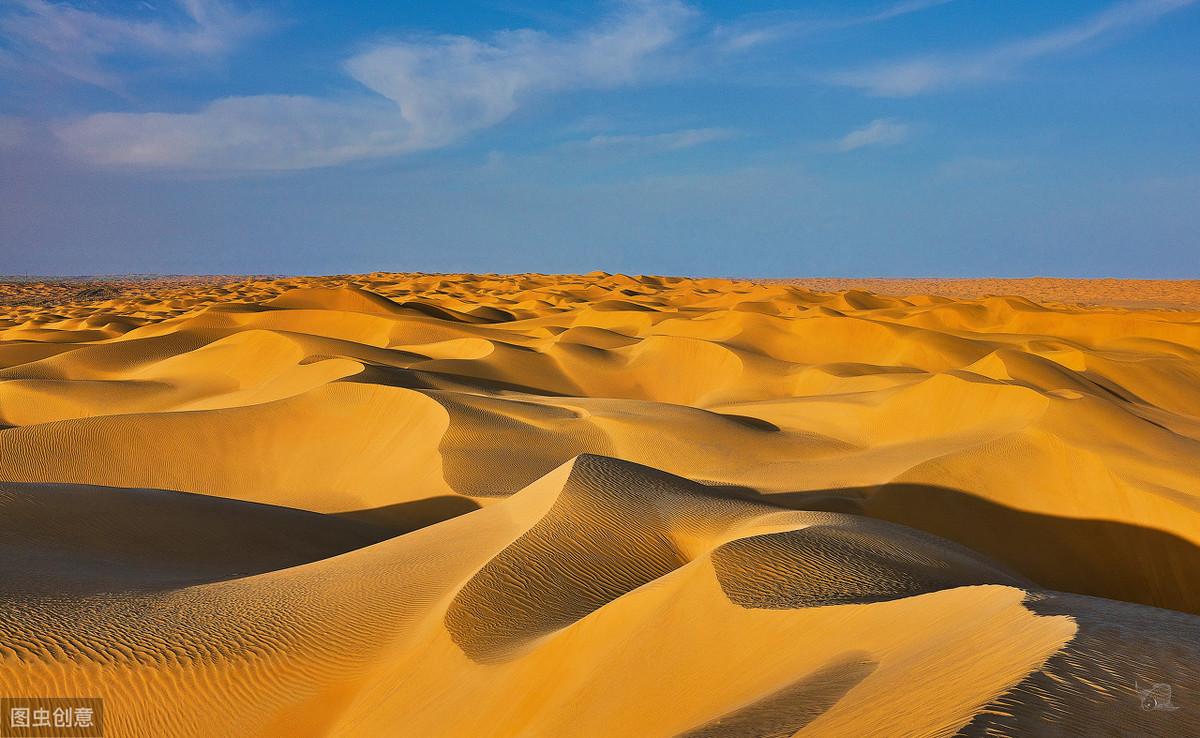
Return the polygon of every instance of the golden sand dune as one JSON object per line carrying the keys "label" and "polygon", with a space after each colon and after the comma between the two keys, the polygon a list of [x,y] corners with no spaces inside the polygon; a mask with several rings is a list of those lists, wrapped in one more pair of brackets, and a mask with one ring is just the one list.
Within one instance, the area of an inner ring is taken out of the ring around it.
{"label": "golden sand dune", "polygon": [[[581,276],[376,275],[123,287],[105,299],[0,307],[0,696],[102,696],[107,736],[725,736],[1200,735],[1200,313],[1044,305],[1022,298],[887,297],[862,291],[817,293],[790,285],[597,274]],[[1171,706],[1145,696],[1152,684],[1172,686]]]}
{"label": "golden sand dune", "polygon": [[819,278],[762,280],[767,283],[785,283],[821,291],[840,291],[862,289],[885,295],[934,295],[959,299],[977,299],[990,296],[1018,295],[1040,302],[1137,308],[1156,308],[1178,310],[1200,310],[1200,280],[1098,279],[1078,278],[1072,279],[1043,277],[1014,279],[980,278],[949,279],[895,278]]}

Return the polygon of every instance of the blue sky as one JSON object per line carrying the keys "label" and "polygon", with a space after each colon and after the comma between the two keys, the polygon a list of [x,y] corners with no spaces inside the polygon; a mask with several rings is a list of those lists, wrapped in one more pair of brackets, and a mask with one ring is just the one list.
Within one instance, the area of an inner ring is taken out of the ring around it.
{"label": "blue sky", "polygon": [[236,0],[83,1],[0,0],[0,273],[341,273],[380,270],[463,271],[605,271],[740,276],[1034,276],[1200,277],[1200,0],[882,0],[867,2],[690,2],[655,0],[555,3],[533,0],[428,3],[240,2]]}

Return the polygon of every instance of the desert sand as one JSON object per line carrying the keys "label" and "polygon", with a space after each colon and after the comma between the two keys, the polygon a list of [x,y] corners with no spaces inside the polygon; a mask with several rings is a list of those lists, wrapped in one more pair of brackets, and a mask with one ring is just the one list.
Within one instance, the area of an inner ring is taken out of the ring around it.
{"label": "desert sand", "polygon": [[1041,303],[1066,305],[1120,307],[1200,311],[1200,280],[1067,279],[1038,277],[1015,279],[985,278],[950,279],[942,278],[869,278],[865,279],[825,278],[758,280],[768,284],[790,284],[812,290],[827,291],[865,290],[888,296],[910,296],[933,295],[955,298],[976,299],[990,297],[1019,296]]}
{"label": "desert sand", "polygon": [[[952,296],[930,289],[817,291],[786,283],[595,274],[581,276],[380,274],[319,278],[123,282],[107,292],[40,292],[38,286],[7,284],[0,313],[0,696],[103,697],[106,736],[718,737],[839,736],[1200,736],[1200,316],[1194,295],[1120,289],[1091,296],[1077,283],[1062,296]],[[1152,684],[1171,687],[1171,703],[1148,700]]]}

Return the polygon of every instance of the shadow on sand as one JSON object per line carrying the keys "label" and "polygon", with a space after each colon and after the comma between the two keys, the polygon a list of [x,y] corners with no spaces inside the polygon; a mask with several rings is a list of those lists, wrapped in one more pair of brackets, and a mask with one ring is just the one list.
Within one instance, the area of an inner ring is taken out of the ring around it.
{"label": "shadow on sand", "polygon": [[876,486],[761,495],[739,488],[740,495],[795,510],[814,510],[862,515],[905,525],[960,543],[1005,565],[1046,588],[1200,614],[1200,548],[1171,533],[1120,522],[1052,516],[1013,509],[958,489],[918,484],[896,483]]}
{"label": "shadow on sand", "polygon": [[361,523],[366,523],[389,530],[395,535],[405,534],[479,509],[481,505],[466,497],[447,495],[374,508],[332,514],[336,517]]}

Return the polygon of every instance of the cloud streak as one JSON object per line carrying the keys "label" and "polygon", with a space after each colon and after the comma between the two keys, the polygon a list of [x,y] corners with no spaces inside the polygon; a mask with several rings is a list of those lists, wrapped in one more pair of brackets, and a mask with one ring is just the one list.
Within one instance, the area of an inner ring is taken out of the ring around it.
{"label": "cloud streak", "polygon": [[696,128],[653,134],[604,134],[594,136],[581,143],[588,148],[595,149],[621,148],[659,150],[667,151],[684,149],[733,138],[736,134],[732,130],[721,128]]}
{"label": "cloud streak", "polygon": [[349,59],[344,69],[365,91],[336,100],[302,96],[264,95],[221,99],[194,113],[103,113],[58,126],[55,134],[79,157],[98,164],[249,170],[291,169],[331,165],[358,159],[439,148],[506,119],[530,98],[540,94],[571,89],[604,89],[633,84],[654,73],[656,56],[680,37],[695,14],[683,3],[638,1],[624,4],[618,12],[573,35],[558,37],[532,30],[505,31],[486,41],[460,36],[416,38],[377,45]]}
{"label": "cloud streak", "polygon": [[[947,5],[955,0],[906,0],[860,16],[802,21],[773,14],[748,16],[728,27],[715,29],[682,0],[624,0],[596,22],[571,33],[552,34],[528,29],[504,31],[484,37],[449,35],[403,37],[368,46],[344,62],[346,90],[328,96],[267,94],[220,98],[190,112],[105,112],[56,123],[51,130],[66,150],[77,159],[99,165],[239,172],[302,169],[442,148],[500,123],[538,97],[567,91],[613,89],[696,73],[706,64],[734,63],[730,54],[807,32],[873,24]],[[98,60],[115,53],[217,55],[261,28],[262,18],[239,11],[226,0],[178,0],[176,17],[144,21],[118,19],[43,0],[13,0],[21,11],[0,16],[0,30],[15,34],[22,49],[64,50],[59,61],[78,78],[106,82]],[[1104,39],[1200,0],[1127,0],[1069,27],[970,53],[911,58],[829,74],[824,81],[880,96],[911,96],[1005,77],[1030,62]],[[730,135],[726,129],[707,128],[641,136],[595,136],[586,146],[665,150],[695,146]],[[912,133],[905,124],[880,118],[832,144],[839,152],[899,143]]]}
{"label": "cloud streak", "polygon": [[834,147],[840,152],[849,152],[866,147],[895,145],[903,142],[908,139],[911,130],[908,125],[888,119],[877,119],[864,126],[849,133],[839,140]]}
{"label": "cloud streak", "polygon": [[957,0],[907,0],[886,7],[873,13],[835,18],[797,18],[795,13],[785,12],[756,13],[743,18],[735,23],[714,29],[713,35],[719,48],[727,52],[738,52],[811,34],[879,23],[951,3]]}
{"label": "cloud streak", "polygon": [[90,84],[112,89],[120,88],[120,80],[104,68],[103,59],[118,54],[126,54],[174,58],[220,56],[228,53],[240,44],[270,28],[273,23],[264,13],[242,9],[223,0],[177,0],[166,12],[155,11],[147,19],[102,14],[68,4],[41,0],[12,0],[0,14],[0,30],[14,50],[14,54],[42,68]]}
{"label": "cloud streak", "polygon": [[1019,40],[974,53],[912,58],[835,73],[826,78],[830,83],[859,89],[873,95],[887,97],[905,97],[1004,78],[1012,74],[1022,66],[1048,56],[1063,53],[1086,44],[1104,39],[1132,26],[1150,23],[1169,13],[1194,4],[1198,0],[1133,0],[1115,5],[1077,24],[1048,33]]}

